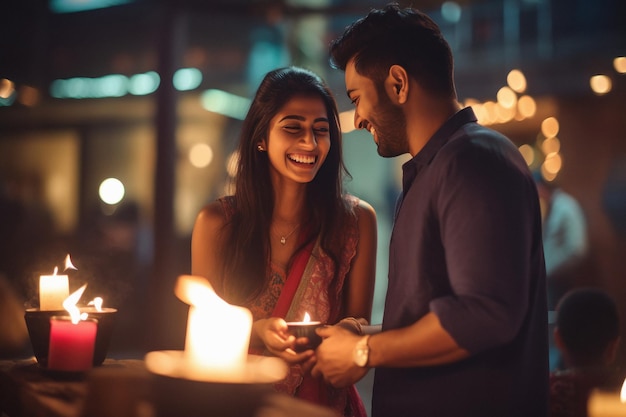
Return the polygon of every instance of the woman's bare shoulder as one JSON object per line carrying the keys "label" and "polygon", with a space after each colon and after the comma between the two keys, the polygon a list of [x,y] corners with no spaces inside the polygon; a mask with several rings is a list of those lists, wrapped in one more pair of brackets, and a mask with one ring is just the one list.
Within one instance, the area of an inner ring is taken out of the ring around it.
{"label": "woman's bare shoulder", "polygon": [[199,212],[196,219],[196,228],[199,227],[206,229],[220,229],[224,226],[227,221],[227,216],[223,206],[221,202],[216,200],[204,206]]}

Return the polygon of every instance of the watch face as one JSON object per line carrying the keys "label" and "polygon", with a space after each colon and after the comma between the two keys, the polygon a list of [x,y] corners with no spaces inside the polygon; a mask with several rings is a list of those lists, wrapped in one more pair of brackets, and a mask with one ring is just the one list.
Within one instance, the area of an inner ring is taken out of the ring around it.
{"label": "watch face", "polygon": [[361,347],[356,349],[355,354],[355,362],[357,366],[361,367],[365,367],[367,363],[368,359],[368,348],[366,347]]}
{"label": "watch face", "polygon": [[367,342],[368,342],[368,338],[366,337],[359,341],[355,347],[354,354],[354,361],[357,366],[361,367],[365,367],[368,361],[369,349]]}

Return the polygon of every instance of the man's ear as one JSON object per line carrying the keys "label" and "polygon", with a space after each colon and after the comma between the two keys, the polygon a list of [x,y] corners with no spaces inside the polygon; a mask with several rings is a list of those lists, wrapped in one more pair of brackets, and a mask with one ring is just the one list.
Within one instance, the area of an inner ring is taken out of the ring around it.
{"label": "man's ear", "polygon": [[397,65],[393,65],[389,68],[389,72],[385,84],[385,88],[392,101],[399,104],[403,104],[407,101],[409,86],[409,77],[404,67]]}

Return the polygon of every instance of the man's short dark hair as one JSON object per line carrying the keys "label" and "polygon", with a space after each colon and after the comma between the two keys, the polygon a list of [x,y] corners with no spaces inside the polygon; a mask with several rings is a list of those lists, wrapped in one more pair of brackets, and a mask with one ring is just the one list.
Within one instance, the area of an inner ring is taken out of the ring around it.
{"label": "man's short dark hair", "polygon": [[340,37],[330,43],[331,66],[344,70],[351,59],[355,58],[355,67],[358,73],[379,82],[385,79],[391,66],[396,64],[404,67],[409,75],[413,78],[427,91],[452,97],[456,96],[453,78],[453,60],[451,51],[438,26],[433,20],[421,11],[410,8],[401,9],[397,4],[392,3],[381,9],[372,9],[367,16],[358,20],[348,27]]}

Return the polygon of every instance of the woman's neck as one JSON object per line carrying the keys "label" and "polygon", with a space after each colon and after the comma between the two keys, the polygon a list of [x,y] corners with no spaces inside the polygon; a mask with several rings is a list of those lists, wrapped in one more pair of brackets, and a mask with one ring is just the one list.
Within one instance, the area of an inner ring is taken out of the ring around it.
{"label": "woman's neck", "polygon": [[301,223],[304,220],[306,208],[306,185],[300,185],[297,187],[283,187],[279,190],[275,190],[274,208],[271,221],[283,224],[294,225]]}

